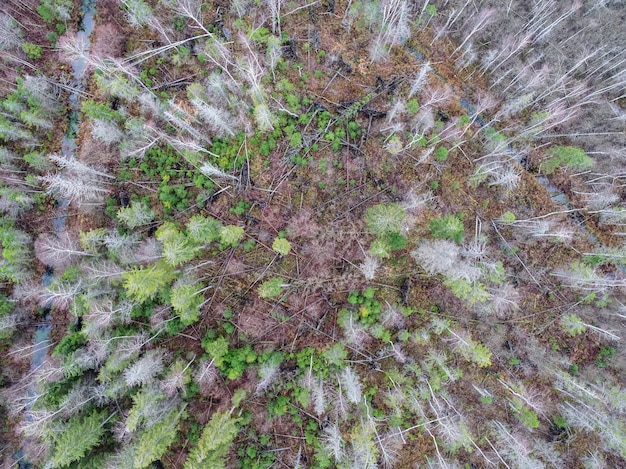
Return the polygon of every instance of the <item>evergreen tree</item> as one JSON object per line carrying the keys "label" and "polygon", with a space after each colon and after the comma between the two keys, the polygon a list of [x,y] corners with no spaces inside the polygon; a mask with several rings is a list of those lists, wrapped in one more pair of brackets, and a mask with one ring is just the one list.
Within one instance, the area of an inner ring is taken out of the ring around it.
{"label": "evergreen tree", "polygon": [[156,238],[163,243],[163,257],[168,264],[175,267],[190,261],[195,257],[198,251],[198,247],[188,239],[184,232],[179,231],[174,224],[170,222],[166,222],[156,231]]}
{"label": "evergreen tree", "polygon": [[218,469],[225,468],[226,464],[225,457],[238,431],[238,425],[239,419],[231,418],[230,413],[222,412],[216,412],[204,429],[198,445],[192,450],[184,466],[184,469],[206,469],[204,468]]}
{"label": "evergreen tree", "polygon": [[171,268],[161,261],[148,267],[134,268],[133,270],[122,273],[122,277],[127,294],[130,299],[142,303],[154,297],[162,291],[162,289],[169,285],[175,275]]}
{"label": "evergreen tree", "polygon": [[66,422],[53,429],[49,434],[50,439],[54,444],[52,455],[49,461],[51,467],[56,468],[67,467],[73,462],[81,459],[93,448],[98,445],[102,437],[106,431],[104,424],[106,420],[106,414],[102,411],[96,410],[87,415],[77,415],[71,418]]}
{"label": "evergreen tree", "polygon": [[174,310],[180,317],[183,324],[188,325],[198,320],[199,308],[203,301],[203,297],[198,293],[203,289],[202,285],[196,284],[194,285],[187,285],[177,286],[172,289],[170,297],[172,306]]}
{"label": "evergreen tree", "polygon": [[134,469],[142,469],[147,467],[153,462],[161,458],[176,438],[178,424],[180,420],[182,412],[178,409],[174,409],[159,422],[142,432],[139,436],[135,447],[134,464]]}
{"label": "evergreen tree", "polygon": [[150,207],[141,202],[133,201],[129,207],[122,207],[118,210],[117,215],[118,220],[126,225],[128,228],[133,229],[150,223],[154,219],[155,213]]}

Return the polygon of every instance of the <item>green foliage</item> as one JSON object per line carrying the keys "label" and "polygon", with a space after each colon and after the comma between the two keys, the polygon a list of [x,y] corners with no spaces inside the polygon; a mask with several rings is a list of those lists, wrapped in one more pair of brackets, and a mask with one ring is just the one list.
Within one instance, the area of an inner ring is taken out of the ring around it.
{"label": "green foliage", "polygon": [[278,396],[267,404],[268,411],[270,416],[279,417],[286,414],[288,409],[289,401],[289,397],[282,395]]}
{"label": "green foliage", "polygon": [[222,374],[232,380],[236,379],[242,376],[245,369],[256,361],[257,356],[253,349],[251,344],[247,344],[243,347],[229,350],[224,359],[225,366],[221,370]]}
{"label": "green foliage", "polygon": [[568,425],[567,421],[563,416],[559,415],[555,415],[552,420],[553,423],[556,428],[563,430],[567,429],[569,425]]}
{"label": "green foliage", "polygon": [[191,217],[187,223],[187,230],[188,238],[195,243],[200,244],[207,244],[220,239],[220,231],[222,227],[221,223],[217,220],[211,217],[206,217],[202,215],[196,215]]}
{"label": "green foliage", "polygon": [[[15,326],[10,326],[8,320],[6,323],[5,321],[14,309],[14,305],[7,297],[0,293],[0,324],[4,324],[4,328],[0,328],[0,340],[10,338],[11,335]],[[0,382],[1,384],[1,377]]]}
{"label": "green foliage", "polygon": [[274,277],[268,280],[267,280],[260,285],[259,284],[258,293],[261,298],[273,298],[279,296],[282,292],[285,285],[283,279],[279,277]]}
{"label": "green foliage", "polygon": [[317,350],[311,347],[306,347],[295,354],[296,365],[298,369],[305,373],[312,372],[313,376],[320,376],[325,377],[328,375],[329,369],[327,361],[323,358]]}
{"label": "green foliage", "polygon": [[348,357],[348,353],[344,345],[339,342],[337,342],[323,352],[322,355],[329,365],[334,366],[338,368],[344,368],[346,364],[345,361]]}
{"label": "green foliage", "polygon": [[88,118],[93,119],[100,119],[105,121],[116,122],[122,122],[122,116],[116,111],[111,109],[107,103],[100,103],[93,100],[84,100],[81,106],[81,110]]}
{"label": "green foliage", "polygon": [[566,146],[556,146],[551,148],[546,152],[549,158],[542,162],[539,169],[545,174],[552,174],[558,167],[573,167],[579,170],[585,170],[590,168],[593,164],[592,158],[587,156],[584,150],[576,147]]}
{"label": "green foliage", "polygon": [[231,208],[230,212],[235,214],[239,216],[243,216],[250,208],[251,204],[245,201],[241,200],[240,200],[235,207]]}
{"label": "green foliage", "polygon": [[561,323],[566,333],[573,337],[581,334],[586,331],[586,326],[579,316],[572,314],[565,314],[561,319]]}
{"label": "green foliage", "polygon": [[520,404],[519,406],[514,406],[515,414],[525,426],[531,429],[539,428],[539,421],[536,413]]}
{"label": "green foliage", "polygon": [[147,150],[144,157],[139,165],[139,169],[147,176],[154,179],[168,175],[171,178],[175,178],[177,175],[176,169],[178,168],[180,162],[180,158],[171,147],[152,147]]}
{"label": "green foliage", "polygon": [[484,285],[478,282],[469,282],[464,279],[445,279],[444,285],[448,286],[457,297],[467,302],[468,304],[473,305],[477,303],[483,303],[489,300],[490,296]]}
{"label": "green foliage", "polygon": [[73,462],[79,460],[84,457],[91,450],[99,444],[102,437],[106,431],[104,424],[107,415],[102,411],[95,410],[86,415],[75,415],[65,422],[59,423],[58,428],[50,432],[48,436],[53,443],[53,449],[52,454],[48,462],[52,468],[60,468],[69,466]]}
{"label": "green foliage", "polygon": [[435,238],[452,240],[458,243],[463,242],[463,229],[464,231],[463,223],[457,215],[449,215],[443,217],[435,218],[430,221],[429,226],[431,233]]}
{"label": "green foliage", "polygon": [[302,137],[300,133],[301,132],[293,132],[289,137],[289,141],[290,147],[295,148],[300,148],[302,145]]}
{"label": "green foliage", "polygon": [[160,459],[174,441],[176,437],[178,425],[181,415],[181,411],[177,408],[168,413],[165,417],[139,434],[135,447],[134,464],[134,469],[143,469],[149,466],[153,462]]}
{"label": "green foliage", "polygon": [[250,344],[244,346],[239,348],[229,348],[229,342],[225,337],[221,336],[214,338],[211,330],[202,340],[202,345],[205,350],[215,365],[220,371],[222,375],[227,377],[232,380],[236,379],[242,376],[247,366],[251,365],[257,360],[257,356]]}
{"label": "green foliage", "polygon": [[403,223],[406,216],[404,208],[398,203],[390,203],[388,204],[380,204],[369,207],[366,212],[365,221],[369,232],[380,236],[388,234],[393,232],[398,233],[402,231]]}
{"label": "green foliage", "polygon": [[72,0],[40,0],[40,4],[37,8],[37,11],[44,21],[49,24],[53,23],[56,21],[67,21],[70,17],[71,12],[74,6]]}
{"label": "green foliage", "polygon": [[223,249],[230,247],[236,247],[244,235],[244,229],[240,227],[233,225],[229,225],[221,227],[220,232],[220,242]]}
{"label": "green foliage", "polygon": [[142,303],[157,296],[163,289],[167,287],[174,278],[175,274],[171,268],[164,262],[160,261],[149,266],[135,267],[131,270],[122,273],[123,284],[126,291],[126,295],[132,300]]}
{"label": "green foliage", "polygon": [[291,243],[287,239],[276,237],[273,242],[272,249],[279,254],[283,256],[288,255],[291,249]]}
{"label": "green foliage", "polygon": [[183,184],[174,184],[172,185],[168,184],[169,180],[167,177],[157,190],[158,197],[162,204],[166,213],[169,213],[174,210],[184,210],[188,208],[190,204],[190,193]]}
{"label": "green foliage", "polygon": [[42,153],[38,152],[32,152],[24,155],[23,157],[25,162],[29,164],[34,170],[40,171],[47,170],[51,168],[50,162]]}
{"label": "green foliage", "polygon": [[489,349],[484,345],[475,341],[468,336],[458,334],[450,329],[447,329],[453,337],[453,342],[455,345],[454,350],[466,359],[480,367],[486,367],[491,365],[491,357],[492,355]]}
{"label": "green foliage", "polygon": [[380,302],[374,299],[375,291],[372,287],[368,287],[367,289],[360,293],[357,291],[351,291],[346,301],[352,305],[358,306],[358,318],[360,322],[366,325],[371,325],[376,322],[382,310],[382,306]]}
{"label": "green foliage", "polygon": [[85,333],[79,332],[73,332],[64,336],[55,348],[53,354],[56,356],[69,356],[76,350],[84,345],[88,342],[88,338]]}
{"label": "green foliage", "polygon": [[384,235],[378,239],[384,247],[385,250],[391,252],[403,249],[407,244],[407,238],[398,233],[394,232],[391,232]]}
{"label": "green foliage", "polygon": [[200,252],[197,246],[189,240],[184,232],[178,230],[175,224],[171,222],[164,222],[157,230],[155,234],[156,239],[160,241],[163,245],[163,258],[170,266],[175,267],[188,262],[194,258]]}
{"label": "green foliage", "polygon": [[32,255],[30,245],[30,239],[26,233],[20,230],[15,228],[13,223],[6,218],[0,220],[0,243],[2,247],[2,257],[4,261],[0,263],[0,279],[5,279],[17,283],[28,277]]}
{"label": "green foliage", "polygon": [[225,458],[238,432],[238,425],[240,419],[232,418],[230,413],[222,412],[216,412],[204,429],[196,447],[192,449],[187,460],[184,465],[184,469],[221,469],[226,467],[226,462]]}
{"label": "green foliage", "polygon": [[229,350],[229,342],[225,337],[221,336],[213,339],[212,334],[208,333],[203,339],[202,342],[202,346],[209,356],[213,361],[216,367],[221,368],[224,363],[224,358],[227,354]]}
{"label": "green foliage", "polygon": [[220,169],[229,171],[240,168],[245,160],[245,153],[240,151],[244,142],[245,135],[242,131],[235,136],[229,139],[214,138],[210,151],[213,155],[219,155],[216,162]]}
{"label": "green foliage", "polygon": [[180,317],[182,324],[187,326],[197,321],[199,316],[199,308],[203,301],[203,296],[197,293],[204,287],[199,284],[194,284],[192,285],[183,285],[172,288],[170,294],[170,299],[173,309]]}
{"label": "green foliage", "polygon": [[144,203],[136,201],[132,201],[130,206],[126,207],[121,207],[117,212],[117,218],[120,222],[125,224],[128,228],[132,229],[151,223],[155,216],[155,212],[152,210]]}
{"label": "green foliage", "polygon": [[482,278],[484,282],[487,282],[498,285],[502,285],[506,280],[506,273],[503,265],[501,261],[487,265],[483,264],[479,264],[479,268],[480,268],[483,274]]}
{"label": "green foliage", "polygon": [[516,217],[512,212],[508,211],[504,213],[503,213],[499,219],[497,220],[500,222],[504,224],[511,224],[515,222],[516,221]]}
{"label": "green foliage", "polygon": [[413,115],[417,113],[419,109],[419,103],[417,99],[412,99],[406,103],[406,108],[407,112],[411,115]]}
{"label": "green foliage", "polygon": [[598,354],[596,358],[596,366],[600,368],[606,368],[608,365],[608,359],[615,355],[615,347],[603,347]]}
{"label": "green foliage", "polygon": [[41,59],[43,51],[41,46],[32,43],[24,42],[21,46],[23,51],[25,52],[29,59],[36,60]]}
{"label": "green foliage", "polygon": [[437,161],[442,162],[446,161],[449,155],[449,150],[441,145],[434,153],[434,156]]}

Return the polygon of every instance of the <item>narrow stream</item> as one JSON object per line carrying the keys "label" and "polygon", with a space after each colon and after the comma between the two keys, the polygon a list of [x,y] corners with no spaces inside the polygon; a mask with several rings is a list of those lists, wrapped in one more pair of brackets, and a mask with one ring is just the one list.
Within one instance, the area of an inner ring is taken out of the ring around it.
{"label": "narrow stream", "polygon": [[[85,60],[77,59],[72,62],[73,90],[69,97],[69,104],[70,112],[68,118],[68,130],[62,140],[61,151],[64,155],[75,156],[78,148],[75,140],[79,124],[80,94],[85,89],[85,73],[87,65]],[[51,307],[46,305],[43,309],[44,320],[36,327],[33,339],[34,345],[30,365],[31,372],[43,364],[48,352],[52,325]],[[80,6],[81,21],[76,36],[77,40],[89,47],[89,37],[95,26],[94,16],[96,11],[96,0],[82,0]],[[69,204],[68,200],[55,196],[55,204],[54,213],[51,224],[53,233],[58,236],[65,232]],[[19,449],[14,455],[18,469],[32,469],[32,465],[25,459],[23,449]],[[43,286],[49,286],[55,279],[54,269],[47,265],[41,280]],[[37,385],[33,384],[27,390],[29,399],[31,403],[35,401],[37,394]]]}

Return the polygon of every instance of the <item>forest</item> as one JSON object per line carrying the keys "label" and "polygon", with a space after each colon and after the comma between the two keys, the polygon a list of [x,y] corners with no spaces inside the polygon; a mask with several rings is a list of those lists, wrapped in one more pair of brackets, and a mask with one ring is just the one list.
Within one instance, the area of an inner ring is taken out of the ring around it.
{"label": "forest", "polygon": [[5,0],[0,6],[0,467],[20,469],[228,469],[626,468],[626,16],[622,0]]}

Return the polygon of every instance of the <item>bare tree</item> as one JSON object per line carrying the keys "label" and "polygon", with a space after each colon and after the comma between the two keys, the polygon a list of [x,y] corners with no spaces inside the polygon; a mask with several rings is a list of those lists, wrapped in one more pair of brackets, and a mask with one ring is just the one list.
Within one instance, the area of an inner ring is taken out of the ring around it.
{"label": "bare tree", "polygon": [[40,235],[34,243],[35,253],[36,257],[45,265],[55,268],[66,268],[72,264],[81,257],[93,255],[80,249],[77,240],[66,232],[59,235],[51,234],[46,234]]}

